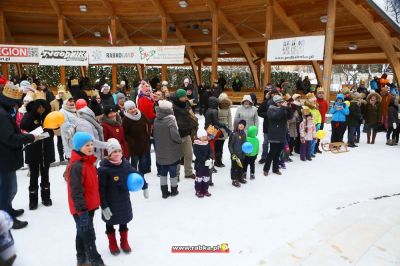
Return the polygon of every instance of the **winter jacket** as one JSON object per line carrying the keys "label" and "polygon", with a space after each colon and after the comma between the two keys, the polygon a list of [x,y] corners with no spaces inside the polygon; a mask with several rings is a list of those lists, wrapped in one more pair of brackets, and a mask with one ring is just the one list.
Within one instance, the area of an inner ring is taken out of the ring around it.
{"label": "winter jacket", "polygon": [[376,92],[377,92],[379,88],[378,89],[378,84],[376,80],[374,79],[370,81],[370,87],[372,92],[372,90]]}
{"label": "winter jacket", "polygon": [[362,114],[360,105],[358,101],[353,100],[353,101],[350,102],[349,110],[349,114],[347,118],[347,124],[350,126],[357,126],[361,124],[362,120]]}
{"label": "winter jacket", "polygon": [[231,155],[235,155],[241,160],[243,160],[245,155],[242,150],[242,146],[246,141],[247,140],[246,133],[243,131],[235,131],[235,132],[231,134],[229,139],[228,146]]}
{"label": "winter jacket", "polygon": [[177,99],[174,99],[173,104],[173,109],[174,115],[176,119],[180,136],[181,136],[181,138],[191,135],[193,128],[193,126],[190,117],[189,110],[190,108],[187,102],[182,102]]}
{"label": "winter jacket", "polygon": [[292,112],[290,108],[288,107],[278,107],[274,105],[271,105],[268,109],[267,115],[268,119],[268,138],[269,142],[274,143],[284,143],[286,139],[287,129],[287,121],[292,118]]}
{"label": "winter jacket", "polygon": [[[330,114],[332,114],[332,121],[337,122],[346,122],[346,118],[349,114],[349,110],[348,106],[344,103],[344,98],[343,94],[338,94],[336,100],[334,104],[331,108],[330,110]],[[338,103],[339,98],[340,99],[342,99],[342,103]],[[340,107],[342,108],[340,109],[336,109]]]}
{"label": "winter jacket", "polygon": [[[220,123],[226,125],[231,132],[233,130],[232,125],[232,120],[231,107],[232,103],[229,98],[221,98],[220,96],[219,102],[218,119]],[[219,138],[221,139],[228,139],[229,136],[225,129],[221,128],[223,136]]]}
{"label": "winter jacket", "polygon": [[382,96],[381,105],[381,117],[382,115],[381,122],[384,123],[386,126],[387,121],[388,113],[389,102],[390,103],[393,97],[393,96],[388,93],[384,94],[385,93],[381,92],[381,98]]}
{"label": "winter jacket", "polygon": [[272,99],[267,99],[263,101],[263,102],[259,107],[257,113],[258,111],[258,116],[262,117],[263,119],[263,133],[266,134],[268,133],[268,121],[267,112],[270,106],[274,104],[273,103]]}
{"label": "winter jacket", "polygon": [[24,144],[30,143],[34,141],[34,136],[31,134],[22,134],[16,123],[14,118],[5,110],[11,108],[3,103],[2,99],[0,99],[0,122],[1,126],[0,135],[0,171],[3,172],[15,171],[23,166],[23,153],[22,149]]}
{"label": "winter jacket", "polygon": [[115,105],[113,97],[111,93],[109,92],[108,94],[104,94],[100,92],[101,103],[103,107],[115,106],[113,105]]}
{"label": "winter jacket", "polygon": [[88,107],[85,107],[77,111],[79,117],[77,123],[76,128],[76,132],[80,132],[80,131],[89,133],[94,139],[93,143],[95,148],[95,156],[99,159],[103,159],[103,151],[106,147],[106,142],[104,142],[104,138],[103,129],[101,125],[97,121],[92,110]]}
{"label": "winter jacket", "polygon": [[[49,133],[50,137],[35,142],[29,145],[25,149],[25,163],[38,165],[39,164],[49,165],[55,161],[55,157],[54,144],[53,140],[54,134],[53,130],[44,129],[44,131]],[[43,123],[45,118],[50,112],[50,107],[49,103],[45,100],[40,99],[29,103],[27,107],[27,112],[24,116],[21,122],[21,129],[30,132],[37,128],[41,126],[43,127]],[[45,107],[45,112],[41,116],[37,111],[39,106]]]}
{"label": "winter jacket", "polygon": [[142,156],[149,152],[150,146],[150,124],[147,118],[142,114],[140,119],[136,121],[129,118],[129,117],[125,116],[122,121],[122,125],[124,129],[125,139],[127,143],[129,154],[131,156]]}
{"label": "winter jacket", "polygon": [[322,118],[320,113],[318,109],[310,109],[310,113],[311,113],[313,117],[313,121],[314,125],[316,125],[321,124]]}
{"label": "winter jacket", "polygon": [[227,127],[227,124],[221,123],[219,119],[219,115],[218,106],[219,102],[217,98],[215,97],[210,97],[208,100],[208,108],[205,114],[205,129],[206,129],[211,125],[219,129],[220,128]]}
{"label": "winter jacket", "polygon": [[316,127],[314,123],[309,121],[306,119],[304,119],[300,124],[299,130],[300,132],[300,137],[305,139],[305,141],[311,141],[316,138]]}
{"label": "winter jacket", "polygon": [[321,122],[322,124],[325,123],[326,118],[326,114],[327,114],[329,108],[329,104],[327,100],[323,99],[321,99],[317,97],[317,102],[319,107],[319,111],[321,116]]}
{"label": "winter jacket", "polygon": [[194,169],[199,172],[203,172],[209,170],[209,168],[205,166],[205,161],[212,158],[212,153],[209,142],[203,142],[199,140],[195,140],[193,146],[193,153],[195,156]]}
{"label": "winter jacket", "polygon": [[133,217],[129,191],[127,185],[127,178],[130,173],[136,173],[142,175],[132,167],[128,160],[123,159],[121,165],[116,165],[110,162],[108,159],[104,158],[100,163],[100,167],[98,168],[99,184],[100,200],[102,209],[109,207],[112,213],[111,217],[107,222],[102,215],[103,221],[110,225],[125,224],[129,223]]}
{"label": "winter jacket", "polygon": [[103,105],[102,103],[98,103],[96,99],[96,96],[93,96],[89,104],[89,108],[92,110],[96,117],[97,118],[101,117],[103,114]]}
{"label": "winter jacket", "polygon": [[64,107],[60,110],[64,115],[64,122],[60,128],[64,152],[66,158],[70,158],[71,156],[71,152],[73,147],[72,144],[72,139],[73,135],[76,130],[76,127],[78,122],[78,118],[76,112],[70,111],[69,111],[63,106]]}
{"label": "winter jacket", "polygon": [[292,118],[288,120],[287,125],[288,123],[288,133],[291,138],[297,138],[298,135],[297,126],[299,120],[298,117],[299,116],[298,112],[294,111],[293,114]]}
{"label": "winter jacket", "polygon": [[240,120],[245,120],[246,122],[246,127],[255,126],[258,128],[259,126],[258,116],[257,112],[257,108],[253,106],[248,107],[244,107],[244,105],[241,105],[237,110],[235,115],[234,124],[234,128],[237,128],[237,126]]}
{"label": "winter jacket", "polygon": [[[382,99],[380,95],[376,93],[370,93],[367,98],[367,104],[363,105],[362,111],[364,120],[366,125],[377,125],[381,120],[381,100]],[[370,104],[370,97],[375,96],[377,100],[374,106]]]}
{"label": "winter jacket", "polygon": [[388,111],[388,126],[391,127],[393,126],[393,123],[399,124],[398,109],[398,107],[393,104],[395,103],[390,103]]}
{"label": "winter jacket", "polygon": [[[124,158],[128,158],[129,156],[128,148],[126,143],[124,129],[122,125],[122,121],[118,114],[117,115],[116,120],[112,120],[108,118],[108,117],[104,115],[101,120],[101,125],[103,129],[104,138],[104,142],[111,138],[113,138],[117,139],[121,146]],[[107,155],[107,151],[105,150],[104,149],[105,155]]]}
{"label": "winter jacket", "polygon": [[99,188],[97,172],[94,165],[96,158],[94,155],[88,156],[74,150],[71,152],[71,158],[67,167],[66,173],[68,188],[68,198],[70,213],[73,215],[83,211],[91,211],[97,209],[100,204]]}
{"label": "winter jacket", "polygon": [[258,128],[254,126],[252,126],[248,128],[247,133],[247,142],[250,142],[253,146],[253,150],[251,154],[248,156],[252,156],[253,157],[258,155],[259,149],[259,141],[257,137],[258,132]]}
{"label": "winter jacket", "polygon": [[178,127],[172,109],[165,109],[157,108],[157,115],[154,121],[154,130],[153,132],[155,144],[156,158],[157,163],[161,165],[170,165],[175,163],[180,160],[183,156],[182,145],[182,140],[179,134]]}
{"label": "winter jacket", "polygon": [[155,119],[156,115],[154,109],[154,102],[150,97],[143,95],[139,95],[137,102],[137,108],[142,112],[142,116],[144,114],[151,122]]}

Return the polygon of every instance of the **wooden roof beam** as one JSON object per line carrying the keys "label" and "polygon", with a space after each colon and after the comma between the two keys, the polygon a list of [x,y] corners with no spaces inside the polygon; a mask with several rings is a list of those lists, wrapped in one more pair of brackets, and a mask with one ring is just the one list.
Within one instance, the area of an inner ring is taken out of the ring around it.
{"label": "wooden roof beam", "polygon": [[382,24],[375,22],[371,17],[370,13],[363,7],[354,3],[352,0],[338,0],[341,4],[343,6],[356,18],[363,24],[375,39],[378,44],[384,52],[388,60],[392,66],[393,71],[398,81],[400,78],[400,62],[398,58],[393,56],[396,52],[392,42],[391,36],[386,31],[382,29]]}
{"label": "wooden roof beam", "polygon": [[273,0],[273,7],[274,13],[278,16],[282,23],[283,23],[294,33],[299,35],[303,35],[304,33],[293,19],[287,15],[287,14],[283,7],[275,0],[274,2]]}
{"label": "wooden roof beam", "polygon": [[260,88],[259,78],[257,76],[257,68],[253,61],[254,59],[251,50],[249,46],[245,41],[245,40],[239,33],[233,24],[229,21],[225,15],[217,6],[214,0],[206,0],[206,2],[209,7],[211,12],[218,12],[218,16],[219,20],[234,38],[238,41],[242,41],[244,42],[239,42],[239,44],[243,52],[248,63],[253,77],[254,83],[256,88]]}
{"label": "wooden roof beam", "polygon": [[65,18],[62,14],[62,12],[56,0],[49,0],[50,3],[57,16],[57,17],[61,17],[63,21],[64,29],[69,39],[70,41],[71,39],[72,44],[77,45],[77,41],[76,41],[68,24]]}

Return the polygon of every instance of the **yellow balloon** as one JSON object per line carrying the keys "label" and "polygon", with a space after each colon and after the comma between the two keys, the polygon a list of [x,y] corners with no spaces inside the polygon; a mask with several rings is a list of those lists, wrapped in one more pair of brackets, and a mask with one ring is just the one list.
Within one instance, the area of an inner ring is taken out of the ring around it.
{"label": "yellow balloon", "polygon": [[348,101],[343,102],[349,107],[350,106],[350,102]]}
{"label": "yellow balloon", "polygon": [[321,139],[325,138],[326,134],[327,133],[323,130],[318,130],[316,134],[316,137],[319,139]]}
{"label": "yellow balloon", "polygon": [[44,128],[51,129],[56,129],[60,127],[64,122],[64,116],[62,112],[58,111],[52,111],[54,112],[50,112],[46,117],[43,124]]}

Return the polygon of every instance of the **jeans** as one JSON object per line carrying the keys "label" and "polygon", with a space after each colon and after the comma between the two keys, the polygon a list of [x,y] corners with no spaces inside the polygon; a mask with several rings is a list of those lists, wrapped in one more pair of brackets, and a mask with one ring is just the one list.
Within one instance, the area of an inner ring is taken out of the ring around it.
{"label": "jeans", "polygon": [[348,129],[348,142],[349,144],[353,144],[355,141],[355,135],[357,128],[357,126],[355,125],[353,126],[349,126]]}
{"label": "jeans", "polygon": [[0,172],[0,210],[3,210],[9,213],[10,213],[12,206],[12,201],[14,198],[17,192],[17,184],[16,171],[11,171],[7,172]]}
{"label": "jeans", "polygon": [[311,159],[310,153],[311,145],[311,141],[305,141],[305,143],[301,143],[300,146],[300,156],[301,160]]}
{"label": "jeans", "polygon": [[279,157],[283,147],[282,143],[270,143],[270,149],[268,155],[267,153],[266,161],[264,165],[264,169],[262,169],[266,172],[269,172],[272,163],[272,168],[273,172],[278,172],[279,170]]}
{"label": "jeans", "polygon": [[243,169],[244,173],[247,174],[247,171],[249,165],[250,167],[250,173],[253,174],[255,173],[255,163],[257,156],[257,155],[253,156],[245,156],[244,160]]}
{"label": "jeans", "polygon": [[171,187],[177,187],[177,168],[179,164],[179,162],[176,162],[170,165],[159,165],[160,169],[160,185],[163,186],[168,185],[168,181],[167,176],[169,172],[170,178]]}
{"label": "jeans", "polygon": [[263,151],[262,149],[261,159],[264,159],[265,160],[267,156],[268,152],[268,147],[269,143],[268,138],[268,134],[266,133],[264,133],[264,137],[262,147]]}

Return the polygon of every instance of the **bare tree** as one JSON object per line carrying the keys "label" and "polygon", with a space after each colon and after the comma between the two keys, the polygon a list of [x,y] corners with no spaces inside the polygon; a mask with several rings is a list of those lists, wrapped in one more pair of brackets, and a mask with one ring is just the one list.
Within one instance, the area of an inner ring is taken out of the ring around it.
{"label": "bare tree", "polygon": [[400,24],[400,0],[386,0],[386,10],[393,18],[396,22]]}

